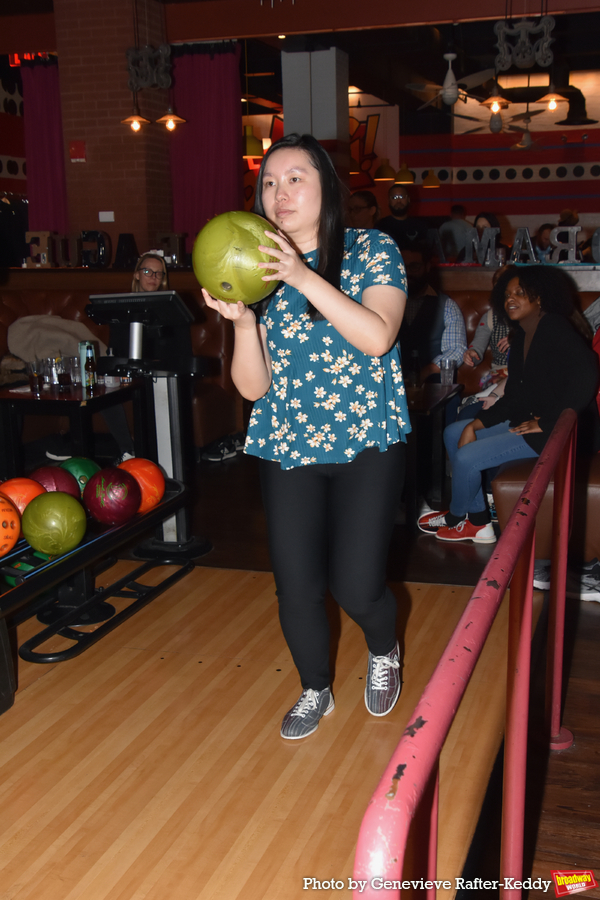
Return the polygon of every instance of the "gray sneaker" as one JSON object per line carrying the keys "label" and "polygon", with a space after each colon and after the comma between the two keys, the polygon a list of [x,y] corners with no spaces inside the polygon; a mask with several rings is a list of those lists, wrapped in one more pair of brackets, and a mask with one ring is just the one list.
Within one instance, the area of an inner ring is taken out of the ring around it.
{"label": "gray sneaker", "polygon": [[329,686],[321,691],[310,689],[304,690],[298,701],[284,716],[280,733],[283,738],[294,740],[300,739],[310,735],[317,729],[320,719],[333,711],[334,707],[334,700]]}
{"label": "gray sneaker", "polygon": [[576,576],[569,572],[567,576],[566,587],[566,596],[572,599],[600,602],[600,577],[592,575],[580,574]]}
{"label": "gray sneaker", "polygon": [[533,586],[535,589],[545,591],[550,589],[551,579],[551,564],[550,560],[535,560],[534,565],[533,582]]}
{"label": "gray sneaker", "polygon": [[397,642],[394,649],[388,656],[375,656],[369,652],[367,680],[364,697],[367,709],[373,716],[384,716],[391,712],[399,697],[402,683],[400,664],[399,646]]}

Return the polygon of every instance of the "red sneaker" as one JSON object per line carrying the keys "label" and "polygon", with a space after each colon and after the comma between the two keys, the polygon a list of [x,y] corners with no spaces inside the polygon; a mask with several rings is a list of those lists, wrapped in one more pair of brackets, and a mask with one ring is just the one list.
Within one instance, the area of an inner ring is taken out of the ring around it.
{"label": "red sneaker", "polygon": [[431,511],[423,515],[418,518],[418,528],[425,533],[430,534],[435,534],[439,528],[446,525],[445,517],[449,511]]}
{"label": "red sneaker", "polygon": [[445,541],[462,541],[471,540],[476,543],[491,543],[496,542],[496,537],[493,526],[491,522],[484,525],[473,525],[467,518],[453,527],[445,526],[438,529],[436,533],[436,538]]}

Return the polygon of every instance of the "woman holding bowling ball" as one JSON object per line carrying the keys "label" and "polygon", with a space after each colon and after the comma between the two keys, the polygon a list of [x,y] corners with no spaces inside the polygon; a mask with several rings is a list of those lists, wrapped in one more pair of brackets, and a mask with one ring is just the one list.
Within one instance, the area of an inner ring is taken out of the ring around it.
{"label": "woman holding bowling ball", "polygon": [[321,718],[334,710],[329,662],[329,629],[324,598],[329,587],[336,601],[363,630],[369,652],[365,703],[370,714],[383,717],[393,709],[401,689],[401,664],[396,632],[396,600],[385,582],[386,559],[403,479],[406,435],[410,428],[398,350],[395,344],[405,307],[406,283],[401,255],[394,241],[378,231],[345,229],[342,188],[328,154],[312,136],[291,134],[272,145],[263,160],[257,180],[255,211],[272,222],[273,230],[264,232],[279,248],[258,247],[272,258],[257,265],[269,271],[262,280],[281,283],[275,293],[256,307],[218,301],[203,291],[206,304],[234,322],[236,336],[231,376],[244,398],[255,401],[244,452],[258,457],[282,629],[302,681],[302,695],[283,718],[281,737],[298,740],[314,732]]}

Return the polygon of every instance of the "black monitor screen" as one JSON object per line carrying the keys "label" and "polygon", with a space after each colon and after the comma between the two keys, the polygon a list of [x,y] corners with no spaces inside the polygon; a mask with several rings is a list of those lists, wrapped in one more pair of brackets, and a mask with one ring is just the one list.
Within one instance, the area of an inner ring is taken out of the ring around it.
{"label": "black monitor screen", "polygon": [[90,304],[86,308],[86,314],[97,324],[129,324],[133,322],[139,322],[150,326],[191,324],[195,319],[176,291],[158,291],[121,294],[97,295],[90,295]]}

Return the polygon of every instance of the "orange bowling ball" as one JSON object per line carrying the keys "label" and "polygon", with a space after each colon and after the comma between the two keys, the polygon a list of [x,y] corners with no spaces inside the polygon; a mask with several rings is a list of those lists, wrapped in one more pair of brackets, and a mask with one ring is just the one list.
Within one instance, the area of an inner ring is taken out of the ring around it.
{"label": "orange bowling ball", "polygon": [[20,516],[17,508],[13,502],[7,497],[0,494],[0,556],[3,556],[12,550],[19,538],[21,530],[21,525]]}
{"label": "orange bowling ball", "polygon": [[17,508],[21,517],[29,502],[39,495],[46,492],[45,488],[38,482],[30,478],[22,477],[15,477],[0,484],[0,493],[9,498]]}
{"label": "orange bowling ball", "polygon": [[151,460],[140,458],[131,458],[120,463],[118,467],[128,472],[135,478],[139,485],[142,497],[138,513],[143,514],[156,506],[161,500],[165,491],[165,479],[159,466]]}

